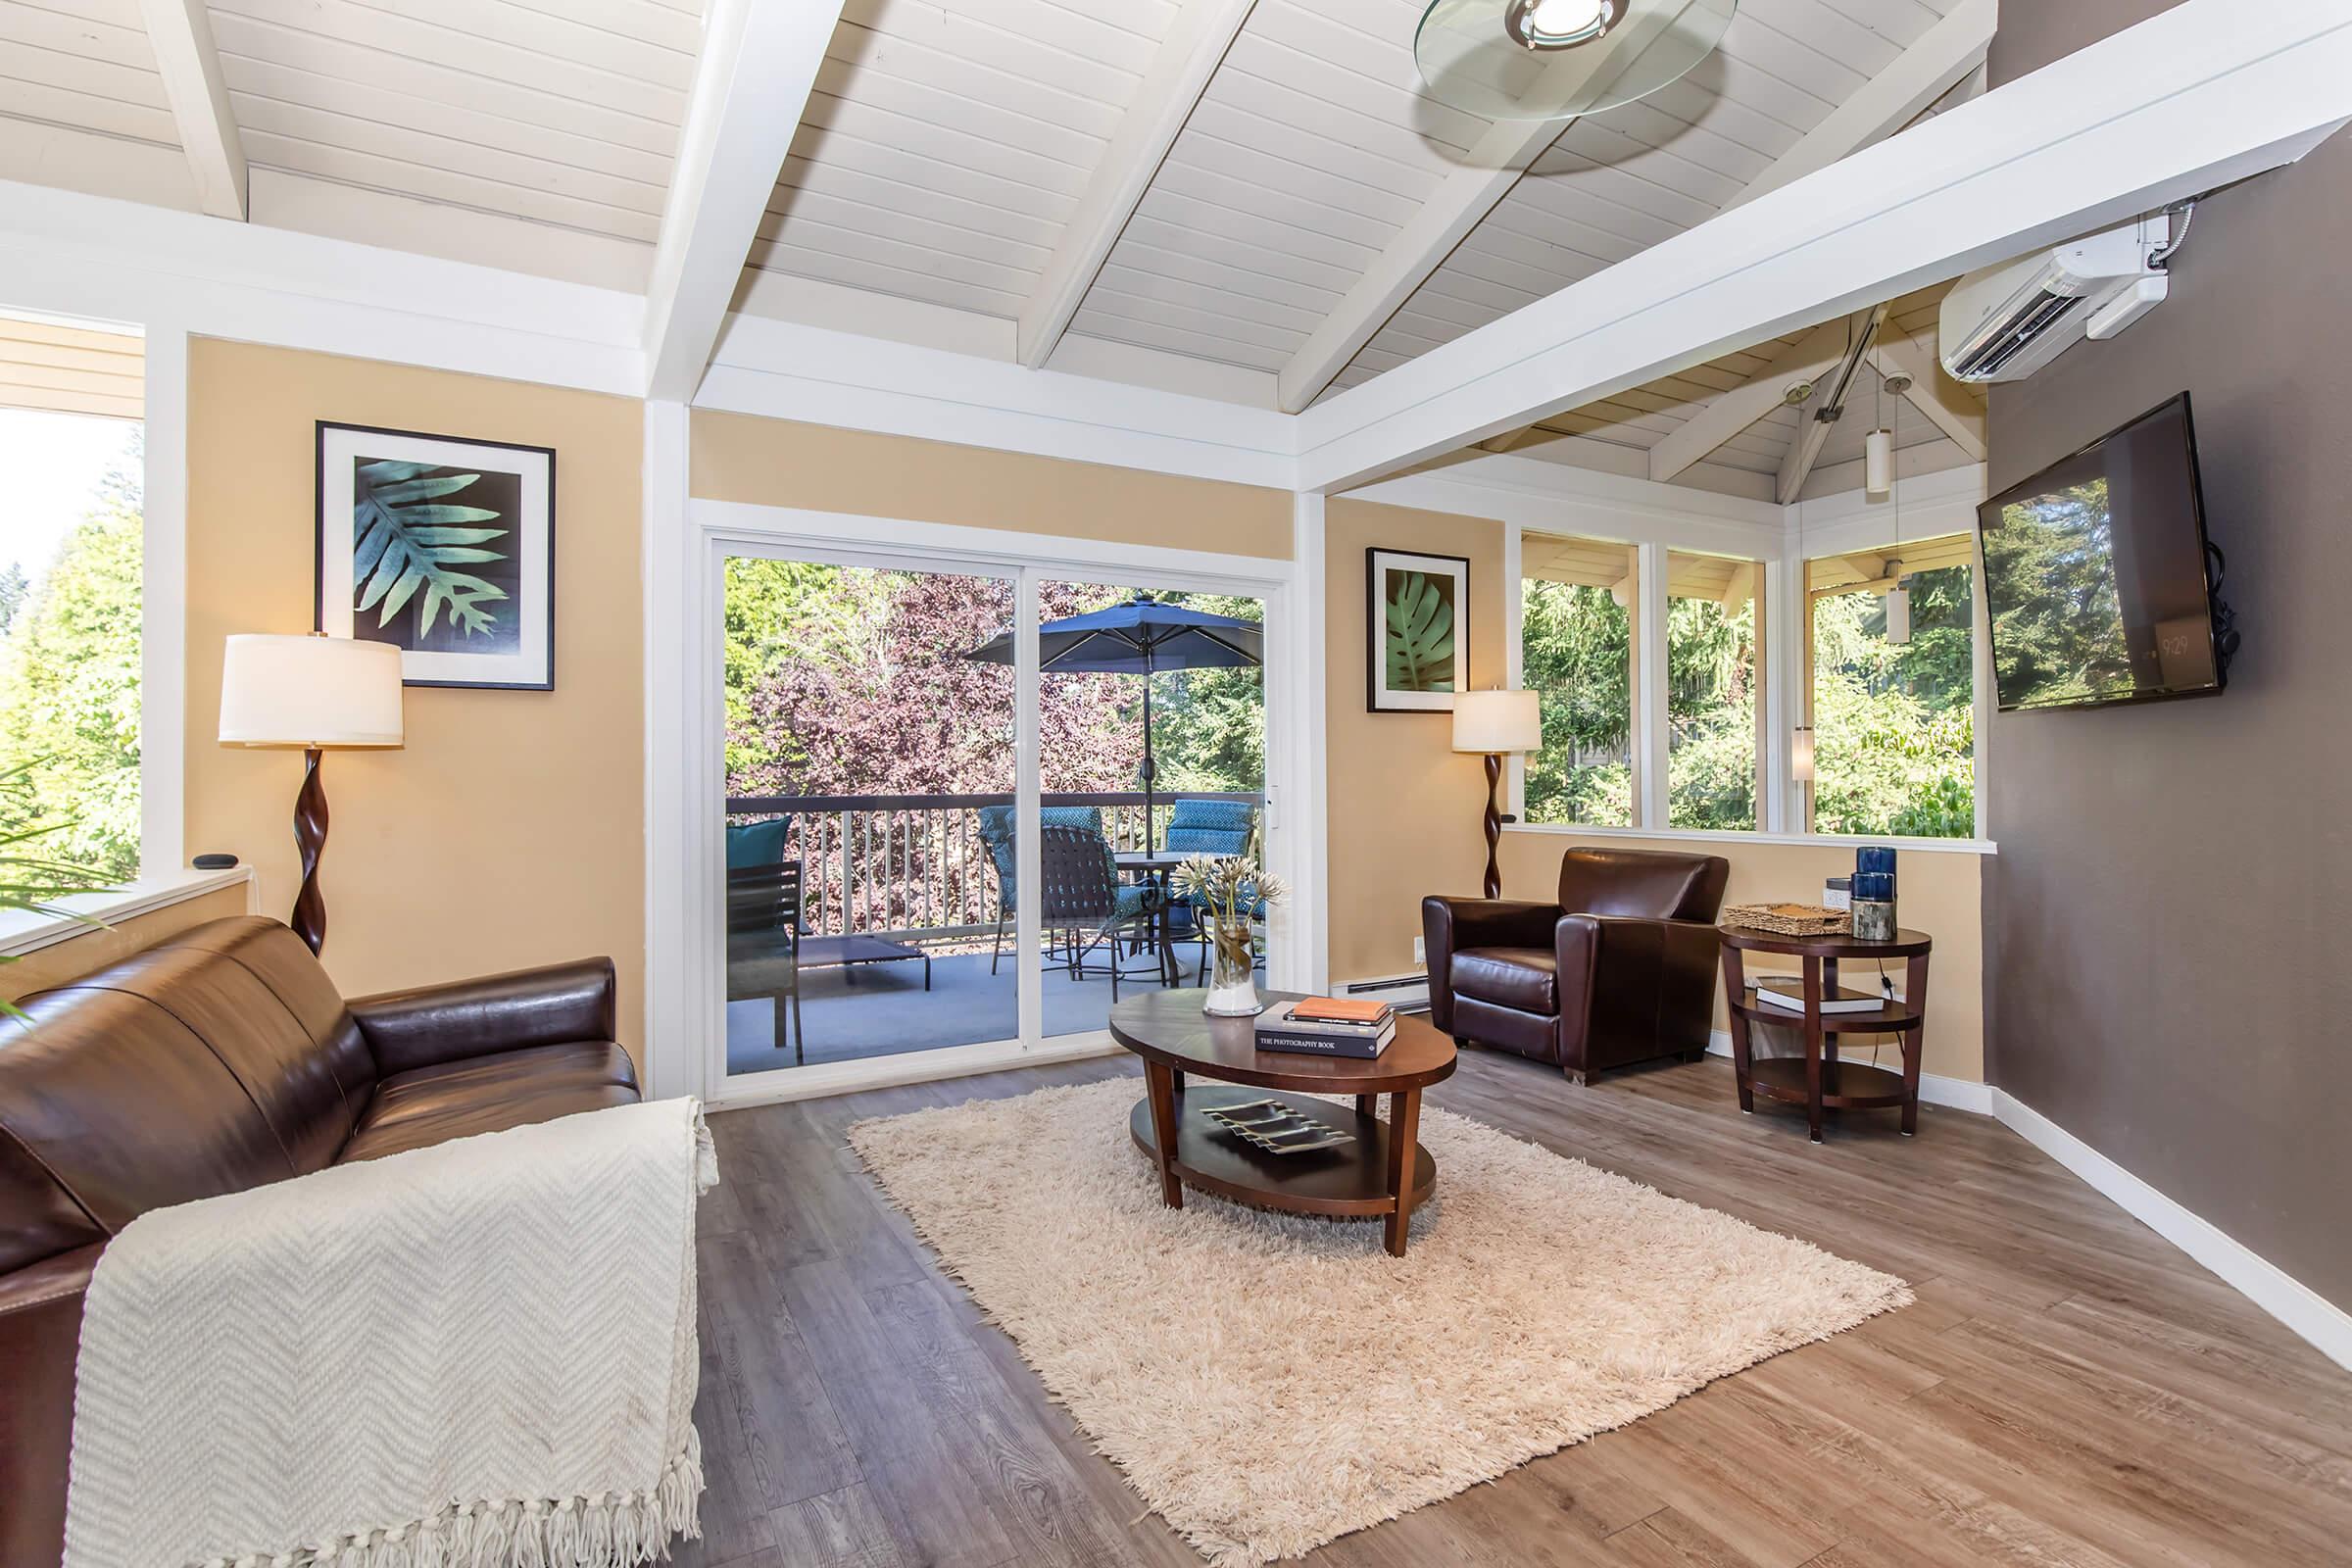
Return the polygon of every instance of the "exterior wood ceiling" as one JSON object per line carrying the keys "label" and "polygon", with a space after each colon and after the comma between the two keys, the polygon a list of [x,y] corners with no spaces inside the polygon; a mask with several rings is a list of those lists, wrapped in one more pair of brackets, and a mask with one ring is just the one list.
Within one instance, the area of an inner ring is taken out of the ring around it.
{"label": "exterior wood ceiling", "polygon": [[140,337],[47,320],[0,315],[0,407],[101,416],[133,420],[143,417],[144,343]]}

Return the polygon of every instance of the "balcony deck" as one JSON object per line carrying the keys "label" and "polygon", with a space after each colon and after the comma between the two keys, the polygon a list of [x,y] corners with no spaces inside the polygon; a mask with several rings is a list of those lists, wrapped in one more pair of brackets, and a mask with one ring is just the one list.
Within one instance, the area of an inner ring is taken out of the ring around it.
{"label": "balcony deck", "polygon": [[[931,951],[931,989],[923,989],[924,965],[913,959],[800,969],[799,1049],[777,1043],[777,1004],[767,997],[728,1002],[725,1009],[729,1074],[905,1054],[1016,1038],[1016,978],[1010,944],[993,975],[989,951],[998,909],[996,870],[979,828],[979,808],[1011,804],[1010,795],[735,797],[728,802],[729,820],[788,819],[784,857],[804,867],[803,930],[809,937],[867,936]],[[1085,977],[1075,980],[1050,960],[1042,973],[1043,1030],[1048,1037],[1102,1029],[1112,1002],[1099,949]],[[1045,795],[1047,806],[1093,806],[1102,812],[1106,838],[1119,850],[1143,848],[1145,797],[1133,792]],[[1263,804],[1254,793],[1172,792],[1159,794],[1152,835],[1162,837],[1177,800],[1238,800]],[[1193,934],[1181,932],[1173,948],[1186,984],[1197,983],[1200,948]],[[1141,973],[1120,982],[1120,994],[1160,983],[1147,954],[1126,956],[1121,967]]]}

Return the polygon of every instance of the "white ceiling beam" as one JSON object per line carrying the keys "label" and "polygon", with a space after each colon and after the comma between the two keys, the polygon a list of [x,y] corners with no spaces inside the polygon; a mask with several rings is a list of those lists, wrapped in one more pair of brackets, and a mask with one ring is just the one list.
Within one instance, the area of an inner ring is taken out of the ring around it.
{"label": "white ceiling beam", "polygon": [[194,179],[200,211],[213,216],[243,221],[249,213],[249,172],[211,29],[207,0],[139,0],[165,92]]}
{"label": "white ceiling beam", "polygon": [[2301,157],[2352,118],[2352,14],[2340,0],[2279,0],[2251,10],[2231,0],[2188,1],[1647,250],[1636,265],[1613,267],[1299,414],[1301,488],[1341,490],[1781,334],[2261,172]]}
{"label": "white ceiling beam", "polygon": [[1997,0],[1964,0],[1885,69],[1844,101],[1742,191],[1731,205],[1740,206],[1839,161],[1897,132],[1983,65],[1997,25]]}
{"label": "white ceiling beam", "polygon": [[705,16],[703,42],[650,275],[644,332],[648,397],[674,402],[690,398],[703,378],[840,13],[843,0],[713,0]]}
{"label": "white ceiling beam", "polygon": [[[1574,122],[1570,120],[1494,122],[1399,231],[1280,371],[1278,402],[1284,412],[1298,413],[1315,400],[1517,183],[1531,165]],[[1610,34],[1596,59],[1565,53],[1546,69],[1607,83],[1634,64],[1671,22],[1675,13],[1661,9],[1641,16],[1633,27]]]}
{"label": "white ceiling beam", "polygon": [[1985,462],[1987,455],[1984,408],[1944,372],[1937,358],[1913,339],[1884,336],[1872,351],[1873,368],[1884,377],[1899,373],[1911,377],[1904,396],[1976,463]]}
{"label": "white ceiling beam", "polygon": [[1772,412],[1784,406],[1788,388],[1818,379],[1840,362],[1847,348],[1847,323],[1842,318],[1816,326],[1748,380],[1718,395],[1650,449],[1648,460],[1649,478],[1665,483]]}
{"label": "white ceiling beam", "polygon": [[1184,0],[1052,253],[1036,291],[1024,307],[1016,329],[1019,363],[1032,369],[1042,368],[1054,351],[1136,209],[1253,7],[1255,0]]}

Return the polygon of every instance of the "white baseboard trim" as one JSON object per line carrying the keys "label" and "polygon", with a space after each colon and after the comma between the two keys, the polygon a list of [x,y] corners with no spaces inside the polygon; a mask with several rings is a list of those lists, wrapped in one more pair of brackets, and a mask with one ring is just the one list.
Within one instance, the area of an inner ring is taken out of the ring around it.
{"label": "white baseboard trim", "polygon": [[[1982,1114],[1992,1114],[1994,1110],[1993,1090],[1982,1083],[1923,1072],[1920,1084],[1921,1102]],[[1709,1049],[1711,1054],[1727,1057],[1731,1055],[1731,1043],[1728,1031],[1718,1030],[1712,1033]],[[1855,1054],[1844,1059],[1863,1060],[1863,1055]]]}
{"label": "white baseboard trim", "polygon": [[1995,1090],[1991,1095],[1996,1118],[2234,1289],[2337,1364],[2352,1370],[2352,1315],[2011,1095]]}

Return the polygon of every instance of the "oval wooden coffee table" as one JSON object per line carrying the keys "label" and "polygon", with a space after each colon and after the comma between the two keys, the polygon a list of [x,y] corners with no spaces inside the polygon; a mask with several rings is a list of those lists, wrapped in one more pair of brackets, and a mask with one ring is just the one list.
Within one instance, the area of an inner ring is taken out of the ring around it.
{"label": "oval wooden coffee table", "polygon": [[[1111,1036],[1145,1061],[1148,1093],[1130,1114],[1131,1135],[1158,1170],[1165,1205],[1180,1209],[1184,1184],[1242,1203],[1290,1212],[1335,1216],[1382,1216],[1388,1252],[1402,1257],[1412,1211],[1435,1188],[1436,1163],[1416,1142],[1421,1090],[1453,1074],[1457,1057],[1453,1042],[1418,1016],[1397,1015],[1396,1038],[1378,1058],[1362,1059],[1259,1052],[1254,1046],[1254,1017],[1209,1017],[1200,1011],[1204,991],[1192,988],[1155,991],[1121,1001],[1110,1011]],[[1299,1113],[1350,1133],[1355,1142],[1327,1150],[1284,1155],[1257,1150],[1201,1114],[1204,1108],[1264,1098],[1250,1089],[1351,1096],[1353,1108],[1304,1097],[1288,1102]],[[1391,1096],[1390,1118],[1384,1125],[1374,1114],[1376,1098]],[[1270,1007],[1300,1000],[1296,994],[1268,993]],[[1188,1076],[1246,1088],[1187,1086]]]}

